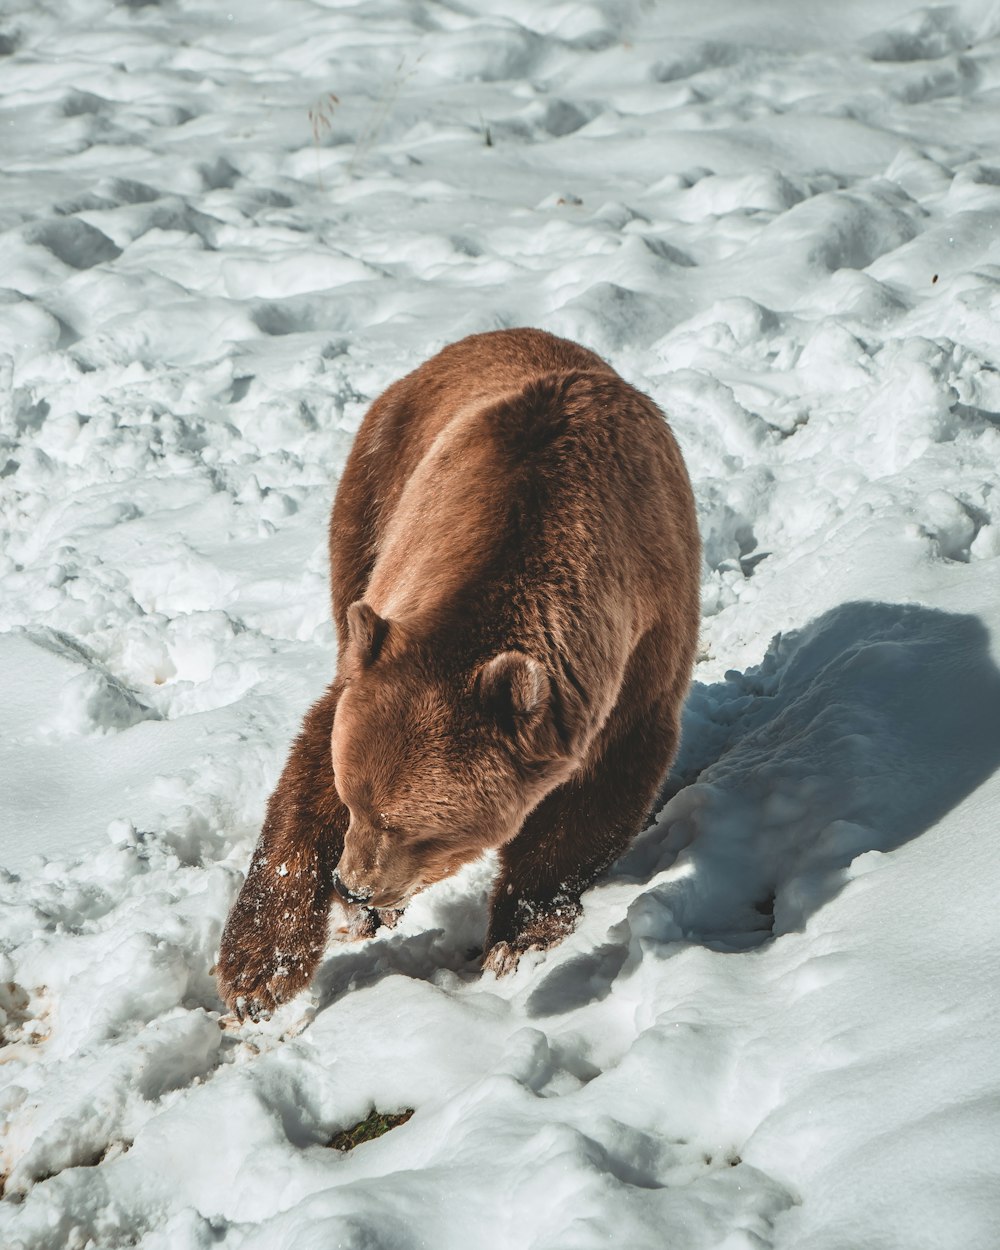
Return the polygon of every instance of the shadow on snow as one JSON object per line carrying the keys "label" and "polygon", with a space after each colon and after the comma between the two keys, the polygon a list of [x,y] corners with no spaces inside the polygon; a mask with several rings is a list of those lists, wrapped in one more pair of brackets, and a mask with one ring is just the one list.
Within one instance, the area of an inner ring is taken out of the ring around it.
{"label": "shadow on snow", "polygon": [[907,605],[857,601],[837,607],[799,631],[776,636],[760,666],[728,675],[723,683],[693,686],[685,711],[683,745],[665,794],[674,794],[609,874],[609,883],[649,884],[629,906],[626,925],[614,927],[608,945],[558,964],[533,992],[528,1005],[530,1014],[556,1014],[605,995],[625,963],[632,936],[659,943],[692,942],[727,951],[751,950],[777,934],[803,929],[810,916],[844,887],[852,860],[866,852],[889,853],[934,825],[1000,767],[1000,673],[990,657],[988,632],[978,618]]}

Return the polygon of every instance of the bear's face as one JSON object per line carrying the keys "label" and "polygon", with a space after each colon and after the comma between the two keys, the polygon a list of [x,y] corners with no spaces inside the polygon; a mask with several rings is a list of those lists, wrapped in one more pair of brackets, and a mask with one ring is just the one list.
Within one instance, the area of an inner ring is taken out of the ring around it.
{"label": "bear's face", "polygon": [[418,890],[453,873],[488,849],[496,849],[516,836],[528,812],[551,790],[569,776],[574,766],[552,725],[550,683],[540,663],[522,653],[502,652],[460,682],[444,682],[412,647],[381,646],[388,627],[364,604],[352,606],[349,672],[337,706],[331,738],[331,754],[336,788],[351,817],[337,874],[342,892],[377,909],[401,908]]}

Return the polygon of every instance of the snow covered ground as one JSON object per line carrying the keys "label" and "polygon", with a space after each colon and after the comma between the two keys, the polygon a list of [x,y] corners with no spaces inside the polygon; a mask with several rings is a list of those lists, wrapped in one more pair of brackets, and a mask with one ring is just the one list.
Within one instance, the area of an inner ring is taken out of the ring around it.
{"label": "snow covered ground", "polygon": [[[1000,1035],[997,832],[1000,785],[1000,9],[990,1],[916,10],[896,1],[470,0],[247,0],[231,9],[208,0],[9,0],[0,19],[0,948],[3,1247],[572,1250],[621,1247],[995,1250],[1000,1241]],[[537,324],[592,346],[666,409],[695,481],[705,545],[703,644],[669,801],[624,860],[594,889],[573,937],[502,982],[478,974],[489,864],[420,895],[395,932],[329,952],[313,989],[266,1024],[222,1027],[210,966],[292,733],[332,670],[323,527],[338,472],[367,403],[389,382],[465,332]],[[342,1155],[326,1143],[373,1108],[416,1113],[381,1139]]]}

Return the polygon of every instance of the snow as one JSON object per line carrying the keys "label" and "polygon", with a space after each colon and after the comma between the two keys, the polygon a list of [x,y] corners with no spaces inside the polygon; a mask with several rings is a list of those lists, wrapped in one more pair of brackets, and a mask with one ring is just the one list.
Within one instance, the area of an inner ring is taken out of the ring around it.
{"label": "snow", "polygon": [[[0,776],[0,1005],[6,1045],[0,1051],[0,1243],[16,1248],[455,1248],[994,1249],[1000,1224],[1000,1026],[994,837],[1000,808],[1000,11],[986,0],[916,10],[908,3],[492,3],[165,3],[11,2],[0,19]],[[368,402],[391,381],[463,333],[534,323],[594,347],[668,412],[695,481],[705,548],[702,644],[678,759],[655,822],[587,898],[576,932],[502,981],[478,972],[492,864],[484,861],[417,897],[396,929],[359,944],[331,945],[312,989],[259,1026],[223,1019],[210,969],[292,733],[333,665],[325,566],[325,521],[339,470]],[[416,1113],[383,1137],[342,1155],[327,1143],[373,1108]]]}

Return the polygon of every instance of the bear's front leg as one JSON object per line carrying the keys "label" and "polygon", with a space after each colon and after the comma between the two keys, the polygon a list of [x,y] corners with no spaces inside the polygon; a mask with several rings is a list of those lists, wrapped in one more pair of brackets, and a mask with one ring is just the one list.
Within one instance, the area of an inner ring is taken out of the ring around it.
{"label": "bear's front leg", "polygon": [[[230,913],[222,937],[217,973],[220,996],[239,1018],[270,1013],[278,1003],[288,1000],[309,983],[325,946],[333,887],[333,870],[341,855],[349,814],[336,792],[328,742],[340,688],[332,686],[308,713],[268,807],[265,823],[242,889]],[[347,919],[353,936],[366,936],[378,923],[365,909],[354,909]]]}
{"label": "bear's front leg", "polygon": [[[551,826],[539,836],[530,836],[540,828],[534,821],[531,830],[527,828],[501,853],[501,869],[494,889],[482,967],[499,977],[513,972],[523,954],[530,950],[545,950],[561,941],[573,928],[581,910],[580,895],[586,884],[575,871],[571,877],[564,846],[562,854],[554,847]],[[594,866],[592,877],[598,875],[602,864]]]}
{"label": "bear's front leg", "polygon": [[653,707],[638,715],[626,732],[610,725],[605,748],[599,761],[549,794],[529,815],[519,834],[500,851],[500,870],[494,890],[482,968],[501,976],[514,970],[524,952],[549,948],[571,932],[581,911],[580,895],[616,860],[643,826],[666,768],[673,756],[678,732],[675,711]]}
{"label": "bear's front leg", "polygon": [[329,869],[320,847],[310,846],[293,853],[280,838],[268,838],[266,829],[255,851],[247,877],[227,921],[222,937],[217,973],[220,996],[239,1018],[264,1016],[308,984],[325,946],[330,902]]}

